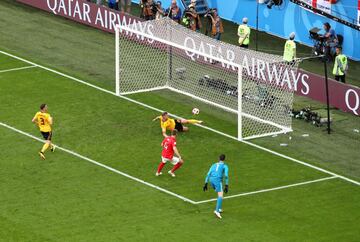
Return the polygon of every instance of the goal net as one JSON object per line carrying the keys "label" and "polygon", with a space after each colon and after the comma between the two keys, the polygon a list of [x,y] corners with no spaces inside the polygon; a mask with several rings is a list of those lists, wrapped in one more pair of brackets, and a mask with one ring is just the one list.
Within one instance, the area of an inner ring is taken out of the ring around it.
{"label": "goal net", "polygon": [[297,74],[297,62],[283,62],[282,57],[244,49],[239,47],[221,42],[187,29],[168,18],[158,20],[148,21],[125,26],[117,26],[116,31],[116,94],[125,95],[143,92],[150,92],[164,89],[171,90],[176,95],[183,95],[233,114],[237,117],[237,138],[242,140],[289,132],[292,131],[289,112],[292,108],[294,89],[293,79]]}

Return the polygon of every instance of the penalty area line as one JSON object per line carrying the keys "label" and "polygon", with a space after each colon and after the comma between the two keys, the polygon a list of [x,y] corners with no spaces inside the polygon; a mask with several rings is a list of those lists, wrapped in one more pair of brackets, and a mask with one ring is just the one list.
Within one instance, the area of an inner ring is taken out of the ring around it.
{"label": "penalty area line", "polygon": [[[329,176],[331,177],[327,177],[313,180],[297,183],[292,184],[288,185],[282,186],[266,189],[259,190],[250,192],[242,193],[224,197],[223,199],[228,199],[233,198],[247,196],[262,193],[285,189],[294,187],[306,185],[314,183],[320,182],[337,178],[341,178],[337,176]],[[199,204],[206,203],[210,202],[217,201],[217,198],[212,198],[214,199],[211,199],[200,201],[195,202],[195,204]]]}
{"label": "penalty area line", "polygon": [[31,66],[27,66],[15,68],[10,69],[0,70],[0,73],[4,73],[9,72],[21,70],[33,68],[38,67],[35,65],[29,65]]}
{"label": "penalty area line", "polygon": [[[54,144],[58,150],[60,150],[64,152],[72,155],[81,159],[89,162],[93,164],[101,167],[118,174],[125,177],[142,184],[155,189],[162,192],[175,197],[184,201],[192,204],[196,204],[194,201],[185,197],[170,191],[158,186],[140,179],[123,172],[111,167],[94,160],[68,149],[58,146]],[[46,142],[45,141],[41,139],[30,134],[13,127],[2,122],[0,122],[0,126],[6,128],[33,139],[42,143]]]}

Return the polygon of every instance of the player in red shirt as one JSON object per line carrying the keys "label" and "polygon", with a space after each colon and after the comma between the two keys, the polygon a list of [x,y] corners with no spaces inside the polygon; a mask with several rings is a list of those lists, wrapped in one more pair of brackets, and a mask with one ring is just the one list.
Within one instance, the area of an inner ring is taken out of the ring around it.
{"label": "player in red shirt", "polygon": [[[162,141],[161,146],[163,147],[161,161],[158,167],[156,174],[156,176],[160,176],[162,173],[161,171],[167,162],[168,161],[170,161],[174,166],[172,170],[168,171],[168,175],[169,173],[172,177],[176,177],[174,172],[181,167],[184,161],[181,158],[181,156],[178,151],[176,145],[176,140],[177,130],[175,129],[171,131],[171,136],[167,137]],[[175,154],[176,156],[173,155]]]}

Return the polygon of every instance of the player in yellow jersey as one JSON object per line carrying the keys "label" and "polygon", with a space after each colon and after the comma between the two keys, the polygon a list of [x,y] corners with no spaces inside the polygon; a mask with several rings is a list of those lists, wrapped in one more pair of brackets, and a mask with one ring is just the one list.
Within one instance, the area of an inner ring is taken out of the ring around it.
{"label": "player in yellow jersey", "polygon": [[50,147],[51,151],[54,152],[55,150],[55,146],[51,143],[52,133],[52,129],[53,119],[48,112],[48,108],[46,104],[41,104],[39,113],[38,111],[32,120],[32,122],[37,124],[39,128],[42,135],[46,141],[41,150],[39,153],[40,157],[45,160],[45,156],[44,154],[46,150]]}
{"label": "player in yellow jersey", "polygon": [[166,131],[168,130],[171,131],[175,129],[179,132],[186,132],[190,129],[182,124],[201,124],[203,121],[192,119],[186,120],[188,119],[175,119],[169,118],[169,116],[167,112],[163,112],[161,116],[158,116],[153,119],[153,121],[160,120],[160,124],[162,131],[162,135],[165,137],[167,137]]}

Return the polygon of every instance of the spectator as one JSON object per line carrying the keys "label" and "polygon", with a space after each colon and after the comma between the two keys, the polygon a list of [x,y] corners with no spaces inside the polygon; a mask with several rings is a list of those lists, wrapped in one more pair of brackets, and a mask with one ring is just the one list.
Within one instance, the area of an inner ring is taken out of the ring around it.
{"label": "spectator", "polygon": [[214,9],[213,12],[213,14],[209,14],[209,18],[210,17],[212,22],[211,35],[214,39],[220,40],[221,35],[223,32],[223,27],[221,19],[218,15],[217,10],[218,9]]}
{"label": "spectator", "polygon": [[289,36],[289,40],[286,41],[284,48],[283,60],[289,62],[291,62],[295,60],[296,58],[296,44],[294,40],[295,38],[295,34],[293,31]]}
{"label": "spectator", "polygon": [[244,17],[242,20],[242,23],[244,24],[239,25],[238,29],[239,43],[240,47],[247,48],[249,47],[250,39],[250,35],[251,31],[247,24],[248,24],[248,18]]}
{"label": "spectator", "polygon": [[343,54],[342,53],[342,47],[338,47],[340,46],[336,47],[336,55],[334,63],[333,74],[335,76],[335,80],[340,82],[345,83],[345,76],[348,69],[348,64],[347,57]]}
{"label": "spectator", "polygon": [[118,1],[120,0],[108,0],[108,7],[112,9],[118,10]]}
{"label": "spectator", "polygon": [[148,0],[144,2],[143,15],[145,20],[153,20],[155,17],[153,10],[153,0]]}
{"label": "spectator", "polygon": [[[124,13],[126,12],[130,14],[131,10],[131,0],[121,0],[121,12]],[[98,0],[96,1],[100,1],[102,0]]]}
{"label": "spectator", "polygon": [[171,5],[167,10],[168,17],[175,21],[175,22],[180,23],[181,17],[181,10],[177,5],[177,4],[176,0],[172,0]]}
{"label": "spectator", "polygon": [[166,9],[162,8],[162,4],[161,1],[157,1],[156,5],[155,9],[156,7],[155,19],[159,19],[164,17],[165,15],[165,10]]}
{"label": "spectator", "polygon": [[335,49],[338,44],[338,41],[337,36],[334,29],[332,29],[330,24],[327,21],[325,24],[324,22],[323,28],[325,32],[325,34],[320,37],[324,40],[325,49],[325,53],[324,53],[327,60],[330,60],[332,55],[333,57],[335,54]]}

